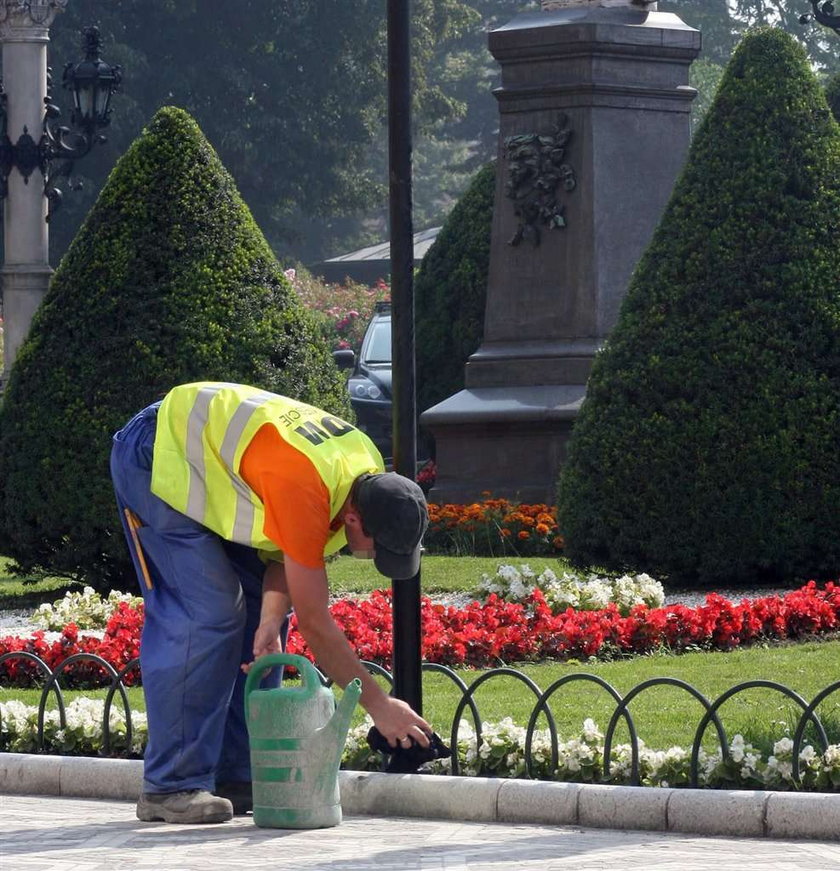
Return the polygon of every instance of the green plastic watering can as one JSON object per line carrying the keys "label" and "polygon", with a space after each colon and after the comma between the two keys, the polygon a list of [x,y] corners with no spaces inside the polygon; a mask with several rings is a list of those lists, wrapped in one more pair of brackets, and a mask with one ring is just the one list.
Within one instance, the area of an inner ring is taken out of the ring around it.
{"label": "green plastic watering can", "polygon": [[[305,657],[277,652],[258,658],[249,671],[245,687],[245,713],[249,735],[253,790],[253,821],[260,827],[303,829],[337,826],[342,820],[338,781],[338,770],[353,712],[361,693],[361,681],[355,678],[346,688],[337,707],[333,691],[323,685],[316,669]],[[293,666],[300,673],[301,683],[270,689],[258,689],[264,671],[280,665]]]}

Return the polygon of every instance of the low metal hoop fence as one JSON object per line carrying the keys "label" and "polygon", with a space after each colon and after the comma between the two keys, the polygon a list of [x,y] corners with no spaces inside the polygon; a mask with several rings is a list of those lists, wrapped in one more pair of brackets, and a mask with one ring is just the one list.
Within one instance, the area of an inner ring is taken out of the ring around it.
{"label": "low metal hoop fence", "polygon": [[[423,663],[422,672],[440,674],[453,685],[459,696],[448,731],[451,747],[457,748],[461,721],[468,709],[475,733],[477,749],[482,745],[483,720],[476,696],[478,690],[490,682],[505,679],[520,683],[535,700],[525,730],[525,773],[531,779],[538,777],[534,751],[534,737],[541,717],[545,718],[551,745],[551,766],[554,771],[559,763],[559,733],[550,703],[576,685],[593,684],[605,693],[614,705],[604,736],[603,764],[604,778],[610,778],[612,750],[619,725],[623,723],[629,737],[630,757],[629,784],[641,785],[641,737],[630,710],[631,702],[655,688],[665,686],[681,690],[695,700],[702,710],[691,746],[689,787],[699,787],[701,749],[710,724],[713,728],[723,762],[731,759],[730,743],[719,710],[724,704],[739,695],[755,689],[771,690],[789,700],[799,712],[793,734],[792,780],[798,786],[801,779],[800,755],[809,723],[821,752],[825,752],[831,742],[817,709],[835,693],[840,693],[840,679],[825,687],[809,703],[802,696],[783,684],[767,680],[745,681],[731,687],[712,700],[686,681],[669,677],[655,677],[638,684],[623,695],[603,678],[587,673],[574,673],[562,676],[544,690],[522,672],[510,667],[500,667],[481,673],[469,684],[453,669],[437,663]],[[38,707],[37,751],[45,752],[45,716],[50,697],[54,699],[61,729],[67,726],[66,708],[60,680],[78,663],[87,662],[101,670],[105,693],[102,721],[102,756],[127,755],[129,751],[113,752],[110,717],[116,695],[126,718],[126,748],[131,747],[134,728],[125,678],[139,669],[139,659],[134,659],[118,671],[102,657],[88,653],[74,654],[53,670],[36,655],[21,650],[0,654],[0,666],[13,658],[29,662],[44,680]],[[393,676],[379,663],[363,662],[368,671],[393,688]],[[460,773],[458,753],[454,752],[451,761],[451,774]],[[332,682],[319,672],[323,685],[330,686]]]}
{"label": "low metal hoop fence", "polygon": [[[115,695],[119,694],[126,723],[126,747],[131,747],[134,730],[125,677],[135,670],[139,671],[140,663],[138,658],[133,659],[118,671],[106,660],[96,654],[86,652],[74,654],[61,662],[56,668],[52,669],[39,656],[23,651],[11,651],[0,655],[0,667],[9,660],[20,659],[33,663],[45,679],[38,705],[37,722],[37,748],[40,753],[45,751],[45,723],[47,706],[50,695],[54,695],[59,718],[59,727],[64,730],[67,726],[66,708],[60,682],[61,677],[67,674],[71,668],[81,662],[87,662],[104,672],[104,679],[108,681],[103,707],[102,730],[102,755],[110,756],[112,738],[110,724],[110,715]],[[0,730],[2,730],[2,716],[0,712]]]}

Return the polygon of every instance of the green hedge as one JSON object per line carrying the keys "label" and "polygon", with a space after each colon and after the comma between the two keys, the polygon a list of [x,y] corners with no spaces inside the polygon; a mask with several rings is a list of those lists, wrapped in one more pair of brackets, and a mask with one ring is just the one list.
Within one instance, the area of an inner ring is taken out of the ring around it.
{"label": "green hedge", "polygon": [[661,222],[632,279],[615,330],[596,359],[584,404],[572,435],[558,493],[559,524],[572,562],[714,584],[760,579],[791,582],[796,578],[836,576],[840,565],[840,173],[840,132],[802,49],[783,31],[767,28],[748,33],[731,59],[712,107],[692,143],[688,161]]}
{"label": "green hedge", "polygon": [[469,356],[478,349],[483,335],[495,183],[495,164],[489,164],[478,172],[447,218],[435,242],[424,257],[415,282],[417,382],[417,406],[420,413],[464,388],[464,366]]}
{"label": "green hedge", "polygon": [[308,401],[345,416],[350,415],[344,381],[236,189],[234,183],[194,121],[180,109],[163,108],[118,163],[59,267],[13,368],[0,412],[0,553],[13,557],[24,571],[80,576],[100,590],[126,586],[130,566],[117,516],[108,471],[111,435],[134,413],[178,383],[207,379],[248,383]]}

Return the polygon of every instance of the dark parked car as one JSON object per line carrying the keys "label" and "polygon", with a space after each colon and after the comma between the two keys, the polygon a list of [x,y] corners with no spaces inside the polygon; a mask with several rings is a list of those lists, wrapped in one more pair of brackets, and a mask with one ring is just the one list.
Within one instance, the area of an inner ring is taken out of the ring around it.
{"label": "dark parked car", "polygon": [[353,369],[348,381],[351,403],[356,414],[356,426],[368,435],[386,459],[392,458],[392,365],[391,342],[391,303],[379,302],[376,306],[364,336],[358,358],[351,352],[341,351],[334,353],[339,364]]}

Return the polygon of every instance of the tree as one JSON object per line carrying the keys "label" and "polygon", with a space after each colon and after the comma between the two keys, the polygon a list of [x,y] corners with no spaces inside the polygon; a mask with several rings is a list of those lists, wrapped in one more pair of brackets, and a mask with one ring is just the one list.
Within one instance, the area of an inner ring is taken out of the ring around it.
{"label": "tree", "polygon": [[109,478],[110,437],[130,416],[177,384],[200,380],[243,382],[307,401],[345,417],[350,414],[345,384],[309,315],[303,308],[221,162],[193,120],[181,110],[164,107],[119,162],[56,273],[13,368],[0,412],[0,553],[13,557],[21,568],[81,577],[99,589],[125,585],[130,570]]}
{"label": "tree", "polygon": [[836,41],[833,33],[815,22],[803,25],[800,20],[802,14],[813,10],[808,0],[733,0],[733,16],[749,28],[761,25],[776,25],[794,37],[805,46],[811,63],[818,72],[837,70],[839,58]]}
{"label": "tree", "polygon": [[702,52],[701,59],[711,63],[724,64],[728,61],[737,42],[744,29],[744,23],[737,17],[733,16],[730,0],[705,0],[701,3],[691,0],[659,0],[658,9],[662,12],[670,12],[679,16],[685,23],[701,32],[702,38]]}
{"label": "tree", "polygon": [[[381,239],[387,225],[385,0],[291,0],[226,2],[222,0],[122,0],[118,3],[73,0],[52,26],[51,60],[56,69],[78,56],[77,35],[82,26],[97,21],[103,31],[105,57],[126,67],[123,91],[116,99],[109,146],[97,149],[77,165],[87,189],[68,197],[50,225],[53,263],[60,259],[116,160],[160,105],[178,104],[195,116],[222,158],[277,254],[307,264]],[[472,174],[495,154],[499,112],[491,93],[500,72],[487,47],[487,31],[538,5],[534,0],[416,0],[412,4],[414,39],[412,46],[415,138],[415,226],[439,225],[467,185]],[[839,70],[836,43],[823,27],[799,25],[797,3],[763,0],[735,0],[660,0],[659,10],[676,13],[703,33],[703,67],[692,74],[692,83],[702,91],[692,116],[698,118],[714,90],[716,66],[726,63],[736,40],[748,23],[781,21],[807,47],[821,70]]]}
{"label": "tree", "polygon": [[840,548],[840,449],[840,245],[840,132],[802,49],[780,29],[763,28],[747,35],[731,59],[716,98],[691,147],[688,161],[664,215],[633,276],[614,331],[593,366],[585,400],[573,430],[558,492],[560,525],[572,561],[718,584],[769,579],[778,582],[836,574]]}
{"label": "tree", "polygon": [[[386,108],[386,5],[384,0],[240,0],[234,4],[225,0],[126,0],[106,5],[97,0],[74,0],[52,26],[51,59],[76,59],[78,34],[84,24],[99,21],[105,57],[126,67],[122,95],[114,100],[111,146],[95,150],[78,168],[88,178],[89,193],[68,198],[52,223],[54,256],[62,254],[118,155],[138,133],[144,121],[163,105],[177,105],[192,113],[213,143],[275,250],[305,259],[320,253],[324,225],[345,214],[362,214],[384,199],[387,175],[375,176],[367,163],[367,151],[384,124]],[[460,110],[457,101],[428,77],[428,60],[438,44],[463,30],[476,16],[462,0],[415,0],[413,6],[413,95],[418,131]]]}

